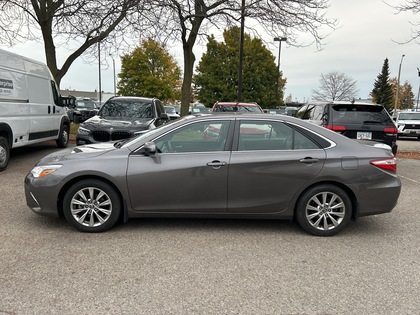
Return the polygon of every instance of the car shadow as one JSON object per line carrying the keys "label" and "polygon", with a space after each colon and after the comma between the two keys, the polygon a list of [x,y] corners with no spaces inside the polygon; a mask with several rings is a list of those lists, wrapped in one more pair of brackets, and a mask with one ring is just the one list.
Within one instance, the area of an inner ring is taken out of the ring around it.
{"label": "car shadow", "polygon": [[204,232],[220,232],[249,231],[264,232],[287,233],[292,234],[302,232],[296,224],[290,221],[284,220],[268,220],[236,219],[219,219],[183,218],[133,218],[124,224],[119,224],[116,228],[119,230],[125,230],[132,231],[136,230],[157,231],[166,231],[170,230],[175,231]]}

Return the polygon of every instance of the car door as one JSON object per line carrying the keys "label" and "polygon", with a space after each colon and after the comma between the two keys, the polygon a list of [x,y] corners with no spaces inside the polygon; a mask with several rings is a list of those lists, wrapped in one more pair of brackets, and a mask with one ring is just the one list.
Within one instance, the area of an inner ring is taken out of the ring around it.
{"label": "car door", "polygon": [[228,165],[230,157],[230,150],[225,150],[228,144],[229,129],[231,124],[229,120],[195,122],[179,128],[153,140],[157,149],[157,154],[149,156],[134,153],[130,155],[127,176],[131,205],[134,211],[149,212],[200,212],[211,213],[227,211],[227,187]]}
{"label": "car door", "polygon": [[324,150],[311,140],[292,126],[279,121],[259,120],[239,120],[235,129],[234,149],[230,160],[228,182],[228,211],[236,213],[271,213],[280,212],[286,208],[299,190],[319,173],[323,167],[326,155]]}

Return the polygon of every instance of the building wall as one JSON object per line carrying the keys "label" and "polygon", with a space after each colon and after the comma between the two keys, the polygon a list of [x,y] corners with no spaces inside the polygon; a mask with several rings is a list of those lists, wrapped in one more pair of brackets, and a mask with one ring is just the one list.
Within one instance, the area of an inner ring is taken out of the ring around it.
{"label": "building wall", "polygon": [[[66,89],[64,90],[60,90],[61,95],[66,97],[71,96],[77,97],[88,98],[95,100],[99,100],[99,95],[98,91],[79,91]],[[106,101],[110,98],[114,96],[114,94],[112,93],[108,93],[102,92],[101,99],[102,103]]]}

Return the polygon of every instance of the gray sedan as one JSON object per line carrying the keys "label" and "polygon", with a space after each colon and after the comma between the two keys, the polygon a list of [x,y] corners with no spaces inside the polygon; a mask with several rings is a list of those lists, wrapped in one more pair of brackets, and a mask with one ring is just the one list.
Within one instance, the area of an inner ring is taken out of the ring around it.
{"label": "gray sedan", "polygon": [[264,219],[295,219],[304,230],[314,235],[329,236],[340,232],[352,218],[389,212],[396,206],[402,185],[396,172],[396,160],[388,146],[372,142],[360,143],[326,129],[289,116],[256,114],[187,116],[152,130],[135,138],[116,142],[82,146],[53,153],[42,159],[25,178],[25,189],[27,204],[36,213],[45,215],[64,216],[71,225],[83,232],[100,232],[110,229],[118,222],[137,217],[198,217]]}

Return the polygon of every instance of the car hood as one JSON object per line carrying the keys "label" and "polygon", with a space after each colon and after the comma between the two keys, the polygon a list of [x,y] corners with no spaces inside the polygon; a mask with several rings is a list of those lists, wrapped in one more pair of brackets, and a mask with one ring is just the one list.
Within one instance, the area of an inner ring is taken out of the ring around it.
{"label": "car hood", "polygon": [[74,110],[79,111],[90,111],[88,112],[92,111],[96,110],[96,111],[99,109],[93,108],[79,107],[75,107],[77,108],[74,108]]}
{"label": "car hood", "polygon": [[420,120],[397,120],[397,124],[412,125],[418,125],[420,124]]}
{"label": "car hood", "polygon": [[152,118],[144,118],[110,119],[106,119],[96,115],[83,123],[83,127],[93,130],[96,129],[106,129],[110,128],[127,129],[137,129],[141,130],[143,129],[147,129],[149,125],[153,123],[154,119]]}
{"label": "car hood", "polygon": [[52,164],[69,160],[82,159],[95,158],[108,152],[116,150],[113,142],[106,142],[104,143],[93,144],[64,149],[50,154],[41,159],[39,163],[40,165],[45,164]]}

